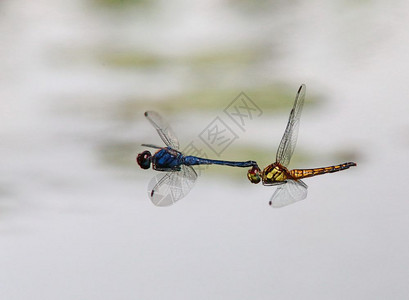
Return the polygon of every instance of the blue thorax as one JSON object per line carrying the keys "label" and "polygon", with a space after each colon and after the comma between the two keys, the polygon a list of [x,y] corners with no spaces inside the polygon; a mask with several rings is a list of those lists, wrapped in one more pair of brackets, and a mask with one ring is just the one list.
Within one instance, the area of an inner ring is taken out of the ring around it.
{"label": "blue thorax", "polygon": [[178,169],[178,168],[183,162],[183,155],[179,152],[171,148],[167,147],[160,150],[152,156],[152,163],[154,167],[154,169],[159,170],[171,170]]}

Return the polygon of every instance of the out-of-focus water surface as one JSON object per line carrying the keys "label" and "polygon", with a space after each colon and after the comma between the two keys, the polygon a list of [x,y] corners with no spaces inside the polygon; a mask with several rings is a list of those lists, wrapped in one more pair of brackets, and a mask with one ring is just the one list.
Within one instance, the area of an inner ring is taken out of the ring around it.
{"label": "out-of-focus water surface", "polygon": [[[14,1],[0,2],[0,139],[0,293],[2,299],[199,299],[405,299],[409,292],[409,206],[407,180],[409,141],[409,84],[408,2],[354,1],[312,1],[308,2],[211,0],[199,3],[185,0],[163,1],[116,1],[112,0],[66,1]],[[292,163],[293,167],[315,167],[355,160],[358,167],[334,174],[308,179],[309,193],[307,200],[282,209],[271,209],[267,204],[275,188],[252,185],[245,178],[246,170],[213,167],[203,174],[190,194],[176,205],[165,209],[154,207],[147,198],[146,187],[154,172],[139,169],[135,163],[135,155],[142,150],[141,143],[161,143],[154,130],[143,117],[144,110],[155,109],[167,116],[183,144],[199,140],[198,136],[216,116],[226,116],[223,111],[243,90],[264,112],[242,131],[229,122],[239,138],[219,156],[223,159],[255,159],[263,166],[272,162],[298,87],[302,83],[307,83],[307,94],[296,153]]]}

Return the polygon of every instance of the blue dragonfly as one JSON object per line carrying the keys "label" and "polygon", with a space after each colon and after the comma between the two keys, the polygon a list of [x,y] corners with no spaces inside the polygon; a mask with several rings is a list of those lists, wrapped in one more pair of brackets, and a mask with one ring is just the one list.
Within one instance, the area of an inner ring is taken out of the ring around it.
{"label": "blue dragonfly", "polygon": [[198,176],[192,166],[201,165],[221,165],[235,167],[258,167],[256,161],[248,161],[242,162],[230,161],[207,159],[194,156],[186,156],[179,151],[179,142],[174,132],[165,120],[157,113],[153,111],[147,111],[144,115],[157,131],[161,139],[166,144],[166,148],[150,144],[142,144],[142,146],[157,149],[157,152],[152,155],[150,151],[144,151],[138,154],[136,160],[139,166],[143,169],[149,169],[151,165],[153,169],[157,171],[166,172],[165,174],[158,174],[152,178],[148,186],[148,195],[155,206],[170,206],[187,195],[193,186]]}

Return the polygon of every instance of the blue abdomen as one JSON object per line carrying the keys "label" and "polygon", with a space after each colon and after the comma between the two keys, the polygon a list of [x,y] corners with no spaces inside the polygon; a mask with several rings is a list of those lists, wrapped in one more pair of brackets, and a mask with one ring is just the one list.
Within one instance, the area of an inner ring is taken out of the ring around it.
{"label": "blue abdomen", "polygon": [[188,165],[196,165],[203,164],[204,159],[199,158],[194,156],[186,156],[184,157],[183,158],[183,164]]}

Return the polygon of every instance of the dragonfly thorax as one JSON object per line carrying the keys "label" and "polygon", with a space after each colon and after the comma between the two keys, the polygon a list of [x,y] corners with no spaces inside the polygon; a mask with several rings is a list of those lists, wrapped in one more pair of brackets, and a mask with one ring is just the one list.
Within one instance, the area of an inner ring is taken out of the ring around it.
{"label": "dragonfly thorax", "polygon": [[268,184],[281,183],[286,181],[291,176],[287,168],[276,162],[276,163],[272,164],[268,166],[263,170],[262,175],[263,184]]}

